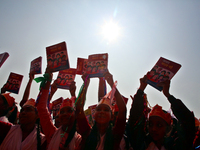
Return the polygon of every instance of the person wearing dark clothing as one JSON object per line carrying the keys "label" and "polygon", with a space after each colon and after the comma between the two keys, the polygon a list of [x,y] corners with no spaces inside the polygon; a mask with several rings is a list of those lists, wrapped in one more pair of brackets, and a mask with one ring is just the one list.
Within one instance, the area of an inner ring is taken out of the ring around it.
{"label": "person wearing dark clothing", "polygon": [[[130,143],[134,150],[188,150],[192,149],[192,146],[195,135],[195,125],[194,114],[185,106],[181,100],[177,99],[169,93],[170,84],[169,80],[159,83],[159,86],[163,86],[163,93],[171,105],[171,110],[172,108],[173,113],[177,119],[177,123],[172,130],[171,127],[171,123],[170,114],[162,111],[162,107],[158,105],[154,106],[148,117],[147,116],[147,108],[146,101],[144,97],[144,91],[147,85],[146,81],[147,79],[146,75],[140,79],[140,86],[137,92],[134,96],[133,100],[132,105],[128,122],[129,127],[128,130],[129,131],[128,138]],[[148,127],[148,131],[147,128],[145,128]]]}

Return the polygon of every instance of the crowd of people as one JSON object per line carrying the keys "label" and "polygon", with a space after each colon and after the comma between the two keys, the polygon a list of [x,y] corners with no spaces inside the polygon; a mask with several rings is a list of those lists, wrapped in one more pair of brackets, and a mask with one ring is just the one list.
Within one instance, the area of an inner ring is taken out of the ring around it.
{"label": "crowd of people", "polygon": [[[131,110],[127,110],[125,100],[118,90],[114,81],[113,76],[109,71],[105,72],[103,77],[99,77],[97,104],[94,114],[94,123],[90,125],[84,112],[84,104],[86,99],[87,91],[90,81],[87,74],[82,74],[83,84],[80,89],[76,89],[76,85],[75,81],[72,82],[69,89],[71,97],[63,99],[58,115],[53,120],[50,105],[53,96],[57,90],[57,79],[52,83],[53,74],[50,68],[47,67],[45,73],[47,77],[43,86],[39,91],[37,99],[29,98],[32,83],[34,79],[34,74],[29,73],[29,80],[20,103],[21,109],[19,112],[15,102],[15,98],[5,91],[4,86],[1,90],[0,99],[0,150],[87,150],[191,150],[200,149],[200,137],[199,120],[194,115],[192,111],[187,108],[182,101],[176,98],[170,92],[170,80],[166,80],[158,84],[163,88],[162,93],[171,106],[172,113],[165,111],[158,104],[153,107],[149,107],[150,100],[148,100],[145,91],[147,84],[147,75],[141,78],[139,87],[134,96],[131,96],[132,102]],[[106,94],[104,86],[108,84],[111,88],[110,94]],[[117,110],[113,110],[112,104],[113,98],[118,108]],[[127,119],[127,111],[131,112]],[[76,90],[80,91],[77,96]]]}

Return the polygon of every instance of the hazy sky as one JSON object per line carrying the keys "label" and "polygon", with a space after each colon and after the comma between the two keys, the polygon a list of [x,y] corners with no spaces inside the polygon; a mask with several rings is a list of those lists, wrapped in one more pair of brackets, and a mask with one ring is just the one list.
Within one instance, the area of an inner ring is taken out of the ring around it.
{"label": "hazy sky", "polygon": [[[0,0],[0,53],[7,52],[11,55],[0,69],[0,74],[1,78],[0,83],[1,88],[7,80],[10,72],[12,72],[24,75],[21,88],[18,95],[12,94],[16,99],[17,103],[21,100],[24,90],[29,78],[30,62],[41,55],[43,59],[43,74],[46,67],[46,47],[52,45],[65,41],[67,44],[69,59],[71,68],[76,68],[77,57],[87,58],[89,54],[108,53],[109,57],[108,63],[108,67],[114,78],[119,82],[117,86],[122,95],[129,98],[127,106],[127,117],[128,115],[132,101],[129,96],[135,94],[139,85],[139,79],[150,70],[161,56],[181,64],[181,68],[171,81],[170,93],[176,97],[181,99],[188,108],[193,111],[196,117],[200,119],[200,73],[199,69],[200,59],[200,1],[196,0],[175,0],[158,0],[145,1],[143,0],[103,0],[99,1],[95,0],[42,0],[37,0],[33,1],[21,0],[17,1],[13,0]],[[168,110],[170,106],[167,100],[162,93],[150,86],[148,86],[145,91],[152,107],[156,104],[162,105],[164,109]],[[102,34],[102,26],[107,22],[111,20],[120,27],[120,35],[114,41],[110,41],[104,38]],[[98,82],[98,78],[92,78],[91,83],[88,90],[85,108],[89,106],[97,103]],[[36,98],[39,91],[39,84],[33,81],[31,89],[30,98]],[[58,89],[57,93],[53,96],[53,101],[61,96],[65,98],[70,96],[69,91],[67,90]],[[82,82],[81,76],[77,75],[75,79],[77,87],[77,95]],[[54,80],[58,73],[54,73]],[[36,77],[42,76],[38,74]]]}

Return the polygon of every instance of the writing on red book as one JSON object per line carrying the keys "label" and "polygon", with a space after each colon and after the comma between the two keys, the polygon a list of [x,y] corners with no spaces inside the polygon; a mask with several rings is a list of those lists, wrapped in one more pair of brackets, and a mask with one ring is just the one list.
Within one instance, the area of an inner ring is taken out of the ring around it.
{"label": "writing on red book", "polygon": [[71,84],[71,82],[73,82],[75,78],[76,73],[76,69],[72,68],[68,69],[60,71],[59,72],[59,73],[57,77],[57,87],[63,89],[69,89],[69,88]]}
{"label": "writing on red book", "polygon": [[103,74],[107,71],[108,61],[108,54],[106,53],[102,54],[97,54],[89,55],[87,64],[87,68],[86,73],[89,74],[89,77],[103,77]]}
{"label": "writing on red book", "polygon": [[18,74],[11,72],[5,85],[4,86],[4,87],[6,90],[7,91],[17,94],[19,93],[19,91],[23,77],[23,75]]}
{"label": "writing on red book", "polygon": [[157,84],[166,80],[171,80],[172,78],[177,72],[181,67],[181,65],[175,62],[174,62],[162,57],[160,57],[160,58],[151,70],[148,72],[147,77],[148,78],[147,83],[160,91],[162,91],[162,87],[158,87]]}
{"label": "writing on red book", "polygon": [[30,69],[30,73],[37,74],[41,74],[42,72],[42,67],[41,69],[42,63],[42,57],[41,56],[31,61]]}

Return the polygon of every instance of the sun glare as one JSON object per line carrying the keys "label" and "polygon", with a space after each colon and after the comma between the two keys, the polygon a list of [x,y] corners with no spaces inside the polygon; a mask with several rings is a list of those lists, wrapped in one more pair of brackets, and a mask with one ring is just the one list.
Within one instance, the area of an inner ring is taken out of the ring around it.
{"label": "sun glare", "polygon": [[102,27],[102,34],[105,39],[109,41],[113,41],[114,40],[118,37],[120,33],[120,29],[117,23],[115,23],[111,21],[110,22],[106,22]]}

